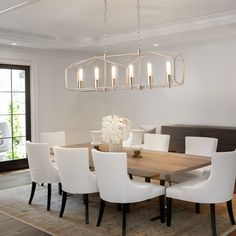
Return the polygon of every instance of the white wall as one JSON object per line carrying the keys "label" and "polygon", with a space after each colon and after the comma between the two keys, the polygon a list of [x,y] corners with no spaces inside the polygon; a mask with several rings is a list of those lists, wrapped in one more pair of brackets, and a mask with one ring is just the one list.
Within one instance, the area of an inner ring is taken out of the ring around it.
{"label": "white wall", "polygon": [[199,45],[183,48],[179,50],[184,54],[186,63],[186,83],[182,87],[156,89],[145,91],[128,92],[126,91],[120,92],[115,95],[109,94],[110,113],[118,114],[125,116],[133,121],[134,126],[138,126],[138,124],[154,124],[158,126],[165,124],[189,124],[208,125],[231,126],[236,126],[236,43],[229,42],[212,45],[207,45],[203,46]]}
{"label": "white wall", "polygon": [[49,51],[9,48],[1,47],[0,63],[4,63],[24,65],[31,65],[31,85],[32,135],[33,140],[35,141],[39,140],[39,133],[62,130],[66,130],[66,135],[67,143],[70,144],[88,141],[90,138],[88,131],[92,129],[100,128],[100,118],[106,114],[104,105],[105,97],[98,94],[79,93],[67,92],[64,85],[64,70],[69,64],[87,56],[83,55],[77,56],[62,52],[58,53]]}
{"label": "white wall", "polygon": [[104,93],[88,93],[66,92],[64,85],[64,68],[72,62],[85,57],[85,55],[76,56],[68,54],[26,50],[21,50],[5,48],[1,48],[0,63],[8,63],[27,64],[31,65],[32,71],[31,77],[32,81],[32,108],[33,114],[32,118],[34,139],[37,140],[39,133],[60,130],[66,130],[67,136],[67,143],[71,144],[90,140],[89,130],[101,128],[101,118],[106,115],[113,114],[124,116],[132,120],[134,128],[141,124],[151,124],[159,126],[165,124],[194,124],[207,125],[236,126],[236,43],[221,43],[221,44],[204,46],[196,45],[190,48],[184,48],[179,50],[184,54],[186,62],[186,82],[184,86],[170,89],[166,88],[143,91],[124,91]]}

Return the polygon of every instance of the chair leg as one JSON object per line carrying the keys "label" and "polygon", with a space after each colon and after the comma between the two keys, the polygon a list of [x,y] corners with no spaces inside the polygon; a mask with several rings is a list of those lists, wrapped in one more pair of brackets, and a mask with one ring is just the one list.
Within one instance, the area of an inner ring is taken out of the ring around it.
{"label": "chair leg", "polygon": [[123,212],[122,223],[122,236],[125,236],[126,234],[126,218],[127,208],[127,204],[122,204],[123,208]]}
{"label": "chair leg", "polygon": [[50,210],[51,196],[51,183],[48,183],[48,193],[47,206],[47,210],[49,211]]}
{"label": "chair leg", "polygon": [[167,196],[166,200],[167,204],[167,227],[170,227],[171,225],[171,221],[172,207],[172,198],[168,198]]}
{"label": "chair leg", "polygon": [[146,182],[150,183],[151,182],[151,178],[149,177],[145,177],[145,182]]}
{"label": "chair leg", "polygon": [[61,210],[59,216],[60,217],[62,217],[64,212],[67,199],[67,192],[63,191],[62,192],[62,199]]}
{"label": "chair leg", "polygon": [[104,211],[105,205],[105,201],[101,199],[100,204],[99,217],[98,218],[97,225],[95,226],[100,226],[102,219]]}
{"label": "chair leg", "polygon": [[230,219],[232,225],[235,225],[235,221],[233,213],[232,202],[232,200],[228,201],[227,202],[227,206],[228,212]]}
{"label": "chair leg", "polygon": [[195,213],[198,214],[200,213],[200,203],[195,203]]}
{"label": "chair leg", "polygon": [[165,199],[164,195],[160,195],[162,196],[159,196],[159,202],[160,216],[161,223],[165,223]]}
{"label": "chair leg", "polygon": [[30,197],[28,204],[32,204],[31,203],[33,199],[36,187],[36,182],[32,182],[31,192]]}
{"label": "chair leg", "polygon": [[83,194],[85,202],[85,223],[88,224],[89,224],[89,207],[88,194]]}
{"label": "chair leg", "polygon": [[117,207],[118,211],[121,211],[122,208],[120,203],[117,203]]}
{"label": "chair leg", "polygon": [[129,174],[129,178],[132,179],[133,179],[133,178],[132,174]]}
{"label": "chair leg", "polygon": [[216,225],[215,210],[215,204],[210,204],[211,216],[211,220],[212,232],[212,236],[216,236],[217,235],[216,230]]}
{"label": "chair leg", "polygon": [[62,184],[60,183],[58,183],[58,194],[61,195],[62,195]]}

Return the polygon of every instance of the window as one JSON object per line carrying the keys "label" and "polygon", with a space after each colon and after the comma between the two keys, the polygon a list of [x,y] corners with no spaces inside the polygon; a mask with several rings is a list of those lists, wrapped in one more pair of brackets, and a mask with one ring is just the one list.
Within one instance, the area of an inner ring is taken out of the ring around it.
{"label": "window", "polygon": [[3,166],[2,163],[7,162],[12,162],[12,169],[22,167],[22,163],[27,163],[26,159],[25,142],[26,140],[30,140],[31,136],[30,113],[30,67],[26,66],[8,65],[0,64],[0,165]]}

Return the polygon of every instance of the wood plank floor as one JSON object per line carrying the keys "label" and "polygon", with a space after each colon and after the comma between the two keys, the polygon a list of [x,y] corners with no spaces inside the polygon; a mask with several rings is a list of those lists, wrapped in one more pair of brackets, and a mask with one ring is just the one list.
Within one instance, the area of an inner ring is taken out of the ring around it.
{"label": "wood plank floor", "polygon": [[[0,213],[0,236],[47,236],[51,235],[31,226],[15,219],[9,216],[2,213]],[[0,190],[7,189],[20,186],[23,186],[31,183],[31,180],[30,175],[28,170],[25,170],[21,171],[3,173],[0,173]]]}

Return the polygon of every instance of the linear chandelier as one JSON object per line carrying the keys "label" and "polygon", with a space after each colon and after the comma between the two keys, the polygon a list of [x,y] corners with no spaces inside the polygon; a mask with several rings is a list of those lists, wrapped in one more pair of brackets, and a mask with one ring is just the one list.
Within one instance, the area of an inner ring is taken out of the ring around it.
{"label": "linear chandelier", "polygon": [[139,89],[137,90],[165,87],[179,86],[184,84],[185,74],[185,64],[183,55],[180,53],[166,52],[146,51],[142,52],[141,47],[140,6],[139,0],[137,0],[137,52],[111,55],[107,54],[107,28],[108,24],[107,13],[107,0],[104,0],[104,56],[97,56],[74,63],[68,66],[65,70],[65,86],[67,90],[72,91],[90,92],[97,91],[105,91],[128,90]]}

